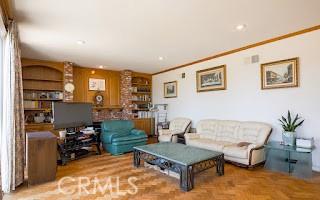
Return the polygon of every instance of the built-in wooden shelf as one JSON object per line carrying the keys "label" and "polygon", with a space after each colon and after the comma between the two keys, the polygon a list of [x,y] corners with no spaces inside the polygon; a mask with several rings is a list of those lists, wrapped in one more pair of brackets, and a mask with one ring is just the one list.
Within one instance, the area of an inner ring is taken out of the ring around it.
{"label": "built-in wooden shelf", "polygon": [[132,94],[151,94],[151,92],[132,92]]}
{"label": "built-in wooden shelf", "polygon": [[114,106],[107,106],[97,107],[93,107],[93,110],[99,110],[97,111],[102,110],[121,110],[124,108],[122,106],[118,105]]}
{"label": "built-in wooden shelf", "polygon": [[26,123],[25,125],[33,126],[36,125],[54,125],[51,123]]}
{"label": "built-in wooden shelf", "polygon": [[52,91],[63,92],[63,90],[61,89],[47,89],[49,88],[45,89],[41,89],[33,88],[28,88],[24,87],[23,90],[39,91],[45,91],[43,92],[48,91]]}
{"label": "built-in wooden shelf", "polygon": [[[53,102],[58,101],[62,101],[62,99],[57,99],[52,97],[60,97],[58,96],[49,96],[49,92],[55,93],[56,92],[62,93],[64,86],[64,67],[63,63],[42,61],[38,60],[28,59],[22,59],[22,69],[23,89],[25,94],[29,94],[24,96],[24,100],[29,101],[37,101],[38,106],[34,105],[33,106],[25,104],[29,107],[24,109],[25,111],[25,119],[27,119],[25,128],[27,132],[38,131],[53,130],[53,123],[35,123],[34,117],[41,113],[46,113],[47,117],[52,117],[52,110],[49,105]],[[46,98],[42,98],[42,93],[46,93]],[[34,108],[29,108],[31,107],[36,107]]]}
{"label": "built-in wooden shelf", "polygon": [[63,82],[63,80],[57,79],[43,79],[29,78],[23,78],[24,81],[39,81],[54,82]]}
{"label": "built-in wooden shelf", "polygon": [[150,101],[143,101],[133,100],[131,101],[135,104],[148,104],[152,102]]}
{"label": "built-in wooden shelf", "polygon": [[64,99],[48,99],[34,98],[24,98],[24,100],[37,101],[61,101]]}
{"label": "built-in wooden shelf", "polygon": [[23,110],[28,111],[49,111],[49,112],[53,109],[49,108],[26,108]]}
{"label": "built-in wooden shelf", "polygon": [[137,108],[139,109],[131,109],[134,111],[149,111],[149,109],[145,108],[146,109],[142,108]]}
{"label": "built-in wooden shelf", "polygon": [[153,86],[151,84],[147,84],[139,83],[132,83],[132,85],[137,86]]}

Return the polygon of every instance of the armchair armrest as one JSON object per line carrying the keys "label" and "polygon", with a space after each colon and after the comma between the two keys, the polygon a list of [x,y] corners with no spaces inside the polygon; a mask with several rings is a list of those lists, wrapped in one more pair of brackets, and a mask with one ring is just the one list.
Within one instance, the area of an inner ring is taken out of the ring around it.
{"label": "armchair armrest", "polygon": [[185,134],[184,135],[185,139],[187,140],[192,139],[196,139],[200,138],[200,135],[196,133],[187,133]]}
{"label": "armchair armrest", "polygon": [[168,129],[161,129],[159,130],[158,131],[159,135],[162,135],[171,134],[171,131]]}
{"label": "armchair armrest", "polygon": [[177,130],[162,129],[159,130],[159,135],[173,135],[171,136],[181,134],[185,133]]}
{"label": "armchair armrest", "polygon": [[105,143],[112,143],[112,139],[115,138],[123,136],[124,135],[116,132],[102,132],[100,137],[102,142]]}
{"label": "armchair armrest", "polygon": [[143,130],[136,129],[132,129],[130,133],[134,135],[146,135],[145,131]]}

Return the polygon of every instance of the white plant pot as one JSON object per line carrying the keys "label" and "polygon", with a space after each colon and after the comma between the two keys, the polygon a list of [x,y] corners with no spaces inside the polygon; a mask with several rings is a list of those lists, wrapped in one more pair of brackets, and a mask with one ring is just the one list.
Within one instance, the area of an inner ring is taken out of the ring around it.
{"label": "white plant pot", "polygon": [[284,131],[282,135],[282,137],[284,145],[291,146],[295,146],[296,142],[296,133],[294,132],[290,132]]}

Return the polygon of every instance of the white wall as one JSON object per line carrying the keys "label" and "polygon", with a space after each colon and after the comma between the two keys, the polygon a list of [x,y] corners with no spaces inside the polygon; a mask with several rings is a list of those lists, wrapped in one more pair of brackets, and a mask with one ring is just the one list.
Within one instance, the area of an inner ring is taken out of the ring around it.
{"label": "white wall", "polygon": [[[169,104],[169,119],[180,116],[191,118],[193,121],[193,128],[199,120],[207,118],[239,120],[249,120],[267,122],[273,126],[273,132],[270,140],[281,140],[281,128],[277,120],[282,115],[286,113],[288,109],[294,112],[302,115],[305,120],[304,125],[298,129],[298,136],[309,137],[315,137],[317,149],[313,152],[313,169],[320,170],[320,75],[320,30],[308,33],[250,49],[233,54],[164,73],[153,76],[153,103],[165,103]],[[296,88],[292,88],[265,90],[260,90],[260,64],[268,62],[291,58],[299,56],[300,62],[300,86]],[[217,66],[223,64],[227,64],[227,90],[196,93],[196,71],[199,70]],[[178,98],[163,98],[163,82],[178,80]],[[245,64],[244,58],[257,54],[260,56],[260,62],[256,64]],[[181,79],[181,73],[185,72],[187,78]]]}

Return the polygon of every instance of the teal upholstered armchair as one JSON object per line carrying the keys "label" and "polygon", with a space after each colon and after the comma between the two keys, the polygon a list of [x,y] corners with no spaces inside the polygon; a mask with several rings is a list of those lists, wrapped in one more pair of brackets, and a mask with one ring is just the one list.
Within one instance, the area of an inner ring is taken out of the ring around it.
{"label": "teal upholstered armchair", "polygon": [[105,150],[113,155],[116,155],[132,151],[134,146],[145,145],[147,142],[147,136],[144,131],[140,130],[134,129],[134,125],[133,121],[129,120],[106,120],[108,121],[104,121],[101,125],[102,132],[101,133],[101,139],[103,147]]}

